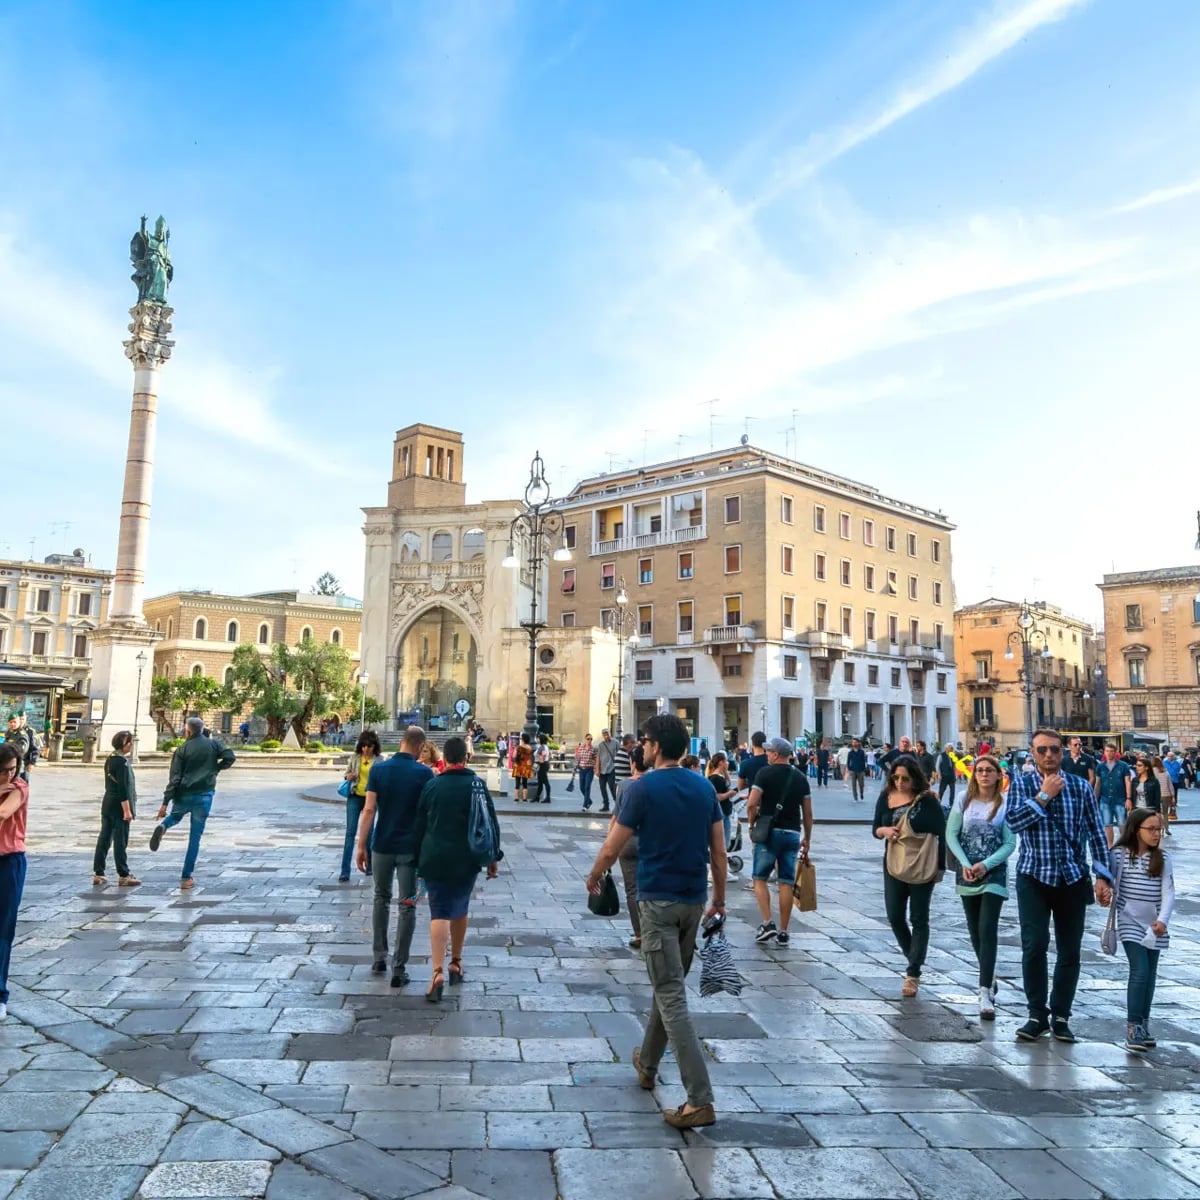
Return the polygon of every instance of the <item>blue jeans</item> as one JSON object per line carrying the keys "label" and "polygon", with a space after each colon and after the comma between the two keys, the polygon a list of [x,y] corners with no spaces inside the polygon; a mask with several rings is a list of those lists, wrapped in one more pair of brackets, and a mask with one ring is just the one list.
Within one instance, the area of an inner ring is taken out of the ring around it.
{"label": "blue jeans", "polygon": [[594,776],[594,768],[580,768],[578,772],[579,785],[583,800],[583,807],[587,808],[591,808],[591,789]]}
{"label": "blue jeans", "polygon": [[[348,879],[351,874],[352,860],[359,822],[365,805],[365,797],[353,793],[346,799],[346,825],[341,865],[340,876]],[[370,871],[370,858],[368,854],[368,874]],[[368,848],[371,843],[368,838]]]}
{"label": "blue jeans", "polygon": [[0,1002],[7,1003],[9,997],[8,978],[11,954],[17,919],[26,873],[26,857],[24,851],[0,855]]}
{"label": "blue jeans", "polygon": [[1123,828],[1127,816],[1124,800],[1111,800],[1101,797],[1099,801],[1100,816],[1102,825]]}
{"label": "blue jeans", "polygon": [[165,830],[180,823],[185,815],[190,816],[188,845],[184,860],[181,879],[191,879],[195,868],[201,839],[211,808],[214,796],[213,791],[177,797],[172,803],[171,810],[161,823]]}
{"label": "blue jeans", "polygon": [[1156,949],[1149,949],[1139,942],[1123,941],[1122,945],[1129,962],[1129,975],[1127,987],[1127,1019],[1129,1024],[1144,1024],[1148,1023],[1156,982],[1156,975],[1160,951]]}
{"label": "blue jeans", "polygon": [[768,842],[754,845],[753,878],[757,880],[768,880],[774,868],[778,868],[778,881],[781,886],[785,886],[796,877],[796,863],[802,837],[798,831],[783,829],[772,829]]}

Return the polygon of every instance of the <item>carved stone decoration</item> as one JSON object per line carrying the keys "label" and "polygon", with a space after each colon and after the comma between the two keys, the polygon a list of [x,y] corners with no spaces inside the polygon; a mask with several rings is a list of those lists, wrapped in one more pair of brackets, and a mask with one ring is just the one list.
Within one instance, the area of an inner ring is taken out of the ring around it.
{"label": "carved stone decoration", "polygon": [[449,584],[447,595],[461,606],[464,611],[477,621],[481,615],[484,586],[482,580],[463,581],[455,580]]}
{"label": "carved stone decoration", "polygon": [[564,693],[566,689],[566,671],[562,668],[539,668],[537,675],[537,692],[542,693]]}
{"label": "carved stone decoration", "polygon": [[171,307],[153,302],[143,302],[128,311],[133,319],[128,327],[132,337],[123,343],[126,356],[137,366],[144,365],[159,367],[171,357],[175,342],[167,336],[173,331],[171,319],[174,311]]}

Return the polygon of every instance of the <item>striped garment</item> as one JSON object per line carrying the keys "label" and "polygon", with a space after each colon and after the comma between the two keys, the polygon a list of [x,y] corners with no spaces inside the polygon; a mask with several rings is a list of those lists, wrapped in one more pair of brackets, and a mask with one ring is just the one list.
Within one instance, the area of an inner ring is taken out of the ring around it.
{"label": "striped garment", "polygon": [[[1116,899],[1118,940],[1141,942],[1155,918],[1169,925],[1174,903],[1174,889],[1171,856],[1164,853],[1164,869],[1160,878],[1153,878],[1148,874],[1149,854],[1133,857],[1126,849],[1113,851],[1113,865],[1119,878]],[[1155,949],[1162,950],[1169,946],[1169,928],[1167,934],[1157,938]]]}
{"label": "striped garment", "polygon": [[738,996],[747,982],[737,970],[731,949],[723,934],[718,932],[709,939],[708,944],[699,952],[702,962],[699,989],[702,998],[723,992]]}

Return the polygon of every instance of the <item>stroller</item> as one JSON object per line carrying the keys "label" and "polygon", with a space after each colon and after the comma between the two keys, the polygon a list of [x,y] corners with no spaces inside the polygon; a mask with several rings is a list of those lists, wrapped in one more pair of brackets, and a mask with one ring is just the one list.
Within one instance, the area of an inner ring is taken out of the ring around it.
{"label": "stroller", "polygon": [[731,820],[731,834],[730,841],[727,851],[727,858],[729,870],[734,873],[741,873],[744,863],[740,852],[743,847],[743,835],[741,818],[745,815],[747,804],[748,794],[735,797],[732,804]]}

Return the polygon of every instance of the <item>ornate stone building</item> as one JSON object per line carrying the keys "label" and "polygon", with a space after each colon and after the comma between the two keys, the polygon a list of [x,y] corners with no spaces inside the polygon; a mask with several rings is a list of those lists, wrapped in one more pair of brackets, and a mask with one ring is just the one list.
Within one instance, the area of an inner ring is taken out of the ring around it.
{"label": "ornate stone building", "polygon": [[1101,585],[1105,616],[1105,648],[1111,728],[1184,748],[1200,743],[1200,567],[1192,566],[1106,574]]}
{"label": "ornate stone building", "polygon": [[[367,690],[391,712],[393,726],[416,720],[434,729],[456,727],[455,704],[461,698],[488,732],[520,729],[524,719],[529,640],[518,622],[529,612],[532,580],[524,566],[515,570],[504,567],[513,518],[523,509],[519,501],[504,500],[467,504],[463,469],[463,438],[458,432],[418,422],[397,432],[386,506],[364,509],[366,548],[361,666],[368,676]],[[600,676],[616,678],[615,639],[599,631],[567,635],[559,629],[545,631],[538,644],[538,710],[543,729],[570,738],[606,722],[606,709],[594,704],[593,659],[600,655]],[[610,689],[607,682],[599,686],[607,701]]]}

